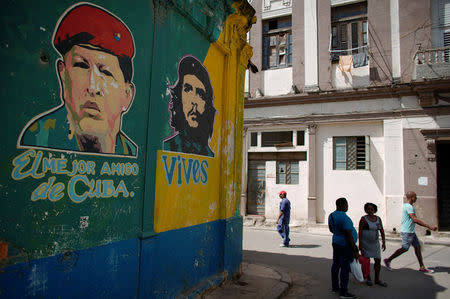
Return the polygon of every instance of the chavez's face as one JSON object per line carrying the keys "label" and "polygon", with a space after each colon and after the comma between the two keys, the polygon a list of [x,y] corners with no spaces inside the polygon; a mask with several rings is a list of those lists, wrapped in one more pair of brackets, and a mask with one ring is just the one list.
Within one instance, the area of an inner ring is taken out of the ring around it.
{"label": "chavez's face", "polygon": [[206,90],[204,85],[196,76],[191,74],[186,74],[183,79],[182,93],[181,95],[184,115],[187,122],[190,127],[195,128],[199,127],[198,117],[204,113],[206,104],[205,99],[206,94]]}
{"label": "chavez's face", "polygon": [[64,62],[58,61],[58,69],[62,84],[64,100],[69,113],[82,134],[90,134],[96,136],[116,134],[120,126],[121,117],[122,113],[128,109],[134,97],[134,86],[130,83],[125,82],[123,74],[116,56],[93,48],[88,48],[76,45],[66,54]]}

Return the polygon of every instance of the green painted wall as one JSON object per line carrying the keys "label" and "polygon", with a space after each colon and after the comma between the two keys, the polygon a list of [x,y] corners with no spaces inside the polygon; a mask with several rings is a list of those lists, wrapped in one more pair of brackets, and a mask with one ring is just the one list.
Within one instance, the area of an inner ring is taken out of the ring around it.
{"label": "green painted wall", "polygon": [[[1,124],[4,129],[4,141],[0,145],[1,152],[0,195],[1,199],[0,238],[10,243],[9,250],[14,255],[15,248],[24,248],[25,252],[17,250],[17,259],[38,258],[56,254],[69,249],[81,249],[137,237],[141,231],[143,198],[152,201],[152,196],[144,196],[145,192],[146,171],[151,173],[151,169],[145,167],[148,137],[147,125],[150,119],[150,77],[152,61],[153,17],[153,8],[151,1],[96,1],[95,3],[121,18],[133,34],[135,43],[134,72],[133,80],[136,90],[134,101],[128,113],[123,116],[122,129],[138,146],[138,158],[110,157],[35,149],[42,152],[44,157],[56,159],[63,158],[67,160],[67,169],[71,172],[73,161],[95,162],[95,175],[87,175],[88,180],[113,180],[115,187],[122,179],[128,191],[134,193],[133,197],[88,198],[81,203],[73,203],[66,193],[71,176],[66,174],[53,174],[49,172],[42,178],[37,179],[30,176],[20,180],[12,180],[13,165],[12,160],[28,150],[16,148],[17,138],[29,120],[37,115],[61,104],[60,92],[55,63],[59,56],[52,45],[52,35],[58,19],[68,7],[75,3],[71,1],[11,1],[3,2],[3,15],[0,19],[2,28],[7,28],[1,38],[0,55],[4,58],[3,69],[0,74],[2,83],[2,95]],[[55,177],[55,183],[61,182],[65,186],[64,197],[54,203],[47,199],[31,200],[31,196],[41,183],[48,181],[50,177]],[[137,175],[99,175],[104,162],[110,166],[114,163],[130,163],[140,170]],[[151,118],[167,124],[166,114],[154,114]],[[80,228],[83,216],[88,216],[88,227]],[[79,193],[83,193],[87,188],[78,182],[77,187]],[[30,164],[24,167],[25,172],[35,159],[31,159]]]}
{"label": "green painted wall", "polygon": [[[135,96],[132,106],[122,119],[122,131],[137,145],[138,153],[136,158],[98,155],[40,149],[18,148],[18,138],[30,120],[61,104],[56,60],[61,58],[52,45],[52,36],[59,19],[68,8],[78,2],[42,0],[38,2],[22,1],[7,1],[3,3],[3,12],[0,21],[5,30],[0,39],[0,53],[4,60],[1,75],[3,101],[0,119],[4,132],[1,149],[0,195],[1,199],[0,242],[10,243],[7,264],[54,255],[62,252],[106,244],[116,241],[153,235],[156,158],[156,151],[162,149],[162,140],[170,135],[167,86],[176,82],[177,63],[182,56],[190,54],[203,61],[211,43],[217,39],[228,15],[234,11],[231,7],[233,1],[199,1],[194,5],[188,1],[143,1],[139,0],[119,1],[96,1],[92,2],[120,18],[128,27],[134,37],[135,49],[133,82],[135,86]],[[67,195],[73,179],[79,179],[73,190],[80,195],[89,190],[83,179],[96,186],[110,180],[115,188],[121,186],[117,197],[108,193],[103,198],[89,197],[77,204]],[[102,173],[102,168],[115,164],[129,166],[138,171],[128,175]],[[66,171],[50,170],[40,176],[45,158],[50,163],[66,162]],[[89,164],[95,173],[73,173],[73,163]],[[201,7],[214,7],[214,14],[206,17]],[[64,196],[52,202],[49,195],[53,191]]]}

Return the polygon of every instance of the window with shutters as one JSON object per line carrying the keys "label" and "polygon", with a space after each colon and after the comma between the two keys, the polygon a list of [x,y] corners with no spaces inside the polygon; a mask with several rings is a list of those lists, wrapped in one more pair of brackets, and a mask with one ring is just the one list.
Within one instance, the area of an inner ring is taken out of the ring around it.
{"label": "window with shutters", "polygon": [[277,161],[276,166],[276,184],[298,184],[299,182],[299,161]]}
{"label": "window with shutters", "polygon": [[[431,0],[431,16],[432,22],[431,26],[432,34],[432,39],[433,47],[435,48],[450,47],[450,0]],[[449,49],[445,53],[445,61],[449,63]]]}
{"label": "window with shutters", "polygon": [[263,69],[269,69],[287,67],[292,66],[292,45],[291,16],[268,20],[263,22]]}
{"label": "window with shutters", "polygon": [[364,2],[341,6],[332,7],[331,12],[331,59],[335,61],[339,60],[339,56],[344,55],[350,55],[360,53],[366,51],[365,47],[368,43],[367,5],[366,0]]}
{"label": "window with shutters", "polygon": [[352,136],[350,137],[333,137],[333,170],[370,170],[370,140],[369,136]]}
{"label": "window with shutters", "polygon": [[[450,29],[448,32],[444,32],[443,35],[443,39],[444,47],[450,47]],[[450,50],[446,49],[448,50],[444,50],[444,61],[446,62],[450,62],[450,56],[449,54]]]}

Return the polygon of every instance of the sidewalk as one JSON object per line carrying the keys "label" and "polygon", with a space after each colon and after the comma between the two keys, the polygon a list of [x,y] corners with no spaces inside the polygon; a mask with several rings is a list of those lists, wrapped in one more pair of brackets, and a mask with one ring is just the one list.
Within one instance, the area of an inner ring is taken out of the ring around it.
{"label": "sidewalk", "polygon": [[[255,264],[242,262],[242,274],[238,279],[225,281],[222,285],[213,289],[207,291],[201,295],[201,298],[209,299],[232,298],[262,298],[271,299],[279,298],[288,291],[292,284],[292,280],[289,274],[285,270],[260,264]],[[318,224],[320,225],[294,226],[290,226],[290,231],[296,233],[306,233],[310,234],[331,236],[327,226]],[[435,235],[425,236],[419,236],[420,240],[426,245],[439,245],[450,246],[450,234],[437,232]],[[268,222],[257,222],[244,220],[244,227],[257,230],[271,230],[275,231],[275,224]],[[401,242],[400,234],[386,233],[386,240],[396,242]]]}
{"label": "sidewalk", "polygon": [[225,298],[258,298],[273,299],[278,298],[286,292],[292,284],[291,277],[283,270],[258,264],[251,264],[243,262],[242,265],[242,275],[236,280],[228,280],[221,286],[207,292],[202,295],[202,298],[208,299]]}
{"label": "sidewalk", "polygon": [[[315,235],[325,235],[331,238],[331,234],[328,229],[328,226],[324,224],[313,224],[309,225],[296,226],[290,225],[290,232],[303,233],[307,233]],[[418,234],[419,240],[423,242],[423,244],[428,245],[439,245],[450,246],[450,232],[432,232],[432,234],[427,236]],[[255,220],[255,217],[244,217],[244,227],[253,229],[266,230],[276,230],[276,226],[275,222]],[[401,237],[399,233],[393,233],[385,231],[385,236],[387,241],[401,242]]]}

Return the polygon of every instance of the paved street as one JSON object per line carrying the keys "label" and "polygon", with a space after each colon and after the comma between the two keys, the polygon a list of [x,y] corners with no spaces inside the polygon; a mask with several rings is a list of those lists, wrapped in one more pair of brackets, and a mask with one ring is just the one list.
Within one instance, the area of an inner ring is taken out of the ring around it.
{"label": "paved street", "polygon": [[[243,262],[262,264],[285,269],[291,276],[294,285],[283,298],[335,298],[339,297],[331,292],[330,272],[332,251],[331,246],[331,236],[292,232],[290,237],[292,246],[288,248],[280,248],[281,238],[274,230],[267,230],[256,227],[244,227],[243,242]],[[359,283],[351,277],[349,285],[349,291],[356,294],[360,298],[375,298],[379,299],[398,298],[450,298],[450,247],[439,245],[425,245],[423,253],[425,265],[435,270],[435,274],[424,274],[417,271],[419,267],[416,258],[412,249],[395,260],[391,265],[394,271],[390,272],[383,265],[380,278],[388,283],[388,288],[377,286],[370,287]],[[400,242],[388,241],[386,251],[382,254],[382,258],[389,256],[400,246]],[[371,269],[373,278],[373,265]]]}

